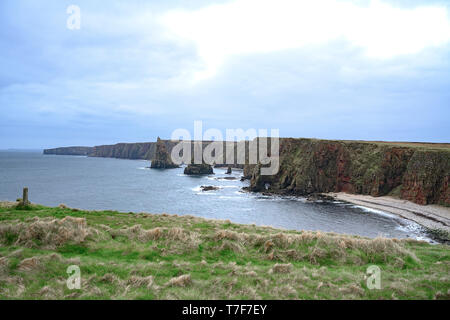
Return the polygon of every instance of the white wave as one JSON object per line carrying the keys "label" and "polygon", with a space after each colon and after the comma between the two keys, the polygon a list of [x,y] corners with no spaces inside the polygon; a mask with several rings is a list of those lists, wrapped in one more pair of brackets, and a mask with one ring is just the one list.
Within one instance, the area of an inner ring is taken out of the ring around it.
{"label": "white wave", "polygon": [[209,195],[207,196],[217,195],[215,193],[209,192],[205,192],[201,191],[203,192],[198,192],[195,194],[200,195]]}
{"label": "white wave", "polygon": [[397,226],[397,229],[402,231],[409,232],[422,232],[423,230],[423,229],[419,224],[412,222],[407,222],[407,223]]}
{"label": "white wave", "polygon": [[219,199],[242,199],[241,197],[233,196],[219,196]]}
{"label": "white wave", "polygon": [[383,216],[395,219],[397,216],[390,214],[380,210],[375,209],[362,206],[358,205],[353,205],[350,207],[357,208],[358,208],[366,212],[373,213]]}

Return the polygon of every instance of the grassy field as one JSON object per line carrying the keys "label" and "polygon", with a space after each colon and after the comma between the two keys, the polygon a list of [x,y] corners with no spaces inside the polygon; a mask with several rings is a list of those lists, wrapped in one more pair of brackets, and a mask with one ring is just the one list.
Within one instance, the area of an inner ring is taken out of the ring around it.
{"label": "grassy field", "polygon": [[[447,245],[432,245],[412,240],[371,239],[318,232],[295,232],[251,225],[238,225],[227,221],[207,220],[191,216],[141,214],[106,211],[85,211],[63,207],[51,208],[35,205],[25,208],[6,202],[0,204],[0,299],[450,299],[450,251]],[[78,264],[81,272],[81,289],[67,289],[67,267]],[[381,270],[381,289],[367,289],[367,267],[377,265]]]}

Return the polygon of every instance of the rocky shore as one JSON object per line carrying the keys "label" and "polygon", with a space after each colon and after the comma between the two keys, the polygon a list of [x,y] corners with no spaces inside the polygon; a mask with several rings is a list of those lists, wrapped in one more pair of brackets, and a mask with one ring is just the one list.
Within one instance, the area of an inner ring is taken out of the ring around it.
{"label": "rocky shore", "polygon": [[450,208],[437,205],[421,205],[408,201],[388,196],[374,197],[367,195],[359,195],[340,192],[341,193],[329,193],[324,195],[335,200],[339,200],[374,209],[384,211],[415,222],[421,225],[430,231],[437,238],[444,241],[450,241]]}

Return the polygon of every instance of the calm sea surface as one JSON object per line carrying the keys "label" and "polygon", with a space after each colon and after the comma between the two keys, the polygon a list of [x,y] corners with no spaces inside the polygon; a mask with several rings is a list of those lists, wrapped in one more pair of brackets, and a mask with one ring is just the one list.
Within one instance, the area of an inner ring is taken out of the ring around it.
{"label": "calm sea surface", "polygon": [[[50,206],[56,206],[63,203],[71,207],[93,210],[107,209],[128,212],[170,213],[182,215],[186,214],[215,219],[228,219],[234,222],[269,226],[300,230],[319,230],[375,237],[379,235],[400,238],[408,237],[424,239],[428,239],[422,228],[415,223],[379,211],[340,202],[330,203],[309,202],[302,198],[265,196],[241,191],[246,182],[239,182],[240,170],[232,173],[236,180],[225,180],[225,169],[215,169],[215,175],[198,177],[185,176],[182,169],[161,170],[147,169],[150,161],[45,155],[40,152],[18,152],[0,151],[0,200],[8,200],[12,201],[21,196],[23,186],[29,187],[30,198],[32,202]],[[221,187],[218,191],[202,192],[199,187],[203,185],[212,185]]]}

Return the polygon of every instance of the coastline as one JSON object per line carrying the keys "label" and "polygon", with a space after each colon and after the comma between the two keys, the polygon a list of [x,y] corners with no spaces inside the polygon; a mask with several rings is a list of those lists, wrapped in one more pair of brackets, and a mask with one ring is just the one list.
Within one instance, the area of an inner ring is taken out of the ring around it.
{"label": "coastline", "polygon": [[420,205],[409,201],[396,198],[389,196],[374,197],[369,195],[351,194],[341,192],[337,193],[324,193],[324,195],[329,196],[339,201],[343,201],[362,206],[391,213],[402,218],[413,221],[426,228],[436,236],[442,240],[449,241],[450,229],[450,208],[437,205]]}

